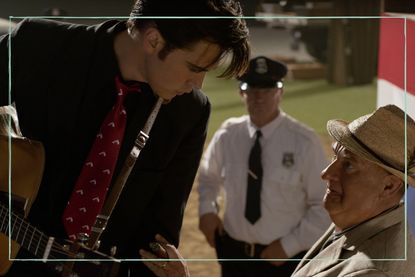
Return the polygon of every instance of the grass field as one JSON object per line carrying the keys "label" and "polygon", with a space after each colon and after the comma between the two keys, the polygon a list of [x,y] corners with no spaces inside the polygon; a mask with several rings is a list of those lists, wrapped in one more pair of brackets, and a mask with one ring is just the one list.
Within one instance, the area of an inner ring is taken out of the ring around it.
{"label": "grass field", "polygon": [[[322,136],[326,136],[326,124],[327,120],[335,118],[350,120],[354,119],[362,115],[373,111],[376,106],[376,84],[374,83],[368,85],[348,87],[337,86],[329,84],[324,80],[313,80],[309,81],[285,81],[285,90],[282,103],[282,109],[287,113],[301,121],[316,130]],[[238,83],[234,80],[228,80],[215,78],[215,72],[211,72],[206,78],[203,90],[209,97],[212,105],[212,112],[209,125],[208,137],[208,141],[224,120],[230,117],[245,114],[245,108],[239,96]]]}

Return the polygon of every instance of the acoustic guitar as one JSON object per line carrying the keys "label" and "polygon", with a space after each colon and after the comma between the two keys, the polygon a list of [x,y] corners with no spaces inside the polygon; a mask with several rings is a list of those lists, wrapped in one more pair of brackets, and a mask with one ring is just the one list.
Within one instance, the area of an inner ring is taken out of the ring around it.
{"label": "acoustic guitar", "polygon": [[[57,239],[48,236],[25,220],[36,197],[43,173],[45,155],[43,145],[39,142],[22,137],[18,124],[16,112],[12,106],[0,107],[0,275],[6,274],[18,252],[20,247],[25,248],[37,258],[43,260],[54,270],[61,272],[63,276],[116,276],[120,262],[114,258],[88,248],[81,243],[74,243],[70,241]],[[82,261],[78,259],[94,259],[93,262]],[[9,195],[9,183],[11,188]]]}
{"label": "acoustic guitar", "polygon": [[[119,261],[100,252],[94,251],[79,244],[76,245],[76,249],[73,248],[73,242],[66,240],[59,240],[46,235],[14,212],[9,213],[9,209],[2,203],[0,203],[0,231],[4,234],[9,234],[12,241],[33,254],[36,258],[44,261],[53,270],[63,274],[63,276],[116,276]],[[1,274],[4,275],[12,263],[9,263],[1,268]],[[1,249],[2,257],[8,253],[8,248]],[[77,261],[80,259],[86,259],[93,260],[93,262]],[[64,260],[70,260],[69,262]]]}

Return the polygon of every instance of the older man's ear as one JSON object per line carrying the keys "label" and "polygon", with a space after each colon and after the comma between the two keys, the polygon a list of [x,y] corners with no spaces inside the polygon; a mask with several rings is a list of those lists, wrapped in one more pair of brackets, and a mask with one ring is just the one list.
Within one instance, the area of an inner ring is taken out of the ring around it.
{"label": "older man's ear", "polygon": [[394,175],[390,174],[386,175],[382,182],[383,186],[383,190],[381,193],[380,197],[386,200],[387,199],[395,198],[400,200],[404,193],[404,182],[398,177]]}

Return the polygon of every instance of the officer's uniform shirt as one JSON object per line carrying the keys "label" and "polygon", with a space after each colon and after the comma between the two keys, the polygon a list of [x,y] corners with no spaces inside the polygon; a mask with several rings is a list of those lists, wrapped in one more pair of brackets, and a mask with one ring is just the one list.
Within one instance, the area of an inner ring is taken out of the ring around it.
{"label": "officer's uniform shirt", "polygon": [[261,217],[253,226],[244,216],[247,186],[248,156],[254,142],[257,128],[251,121],[248,115],[237,118],[231,118],[225,121],[212,139],[202,159],[199,171],[199,215],[217,211],[216,203],[222,186],[225,190],[225,202],[224,227],[226,231],[232,238],[250,243],[258,243],[267,245],[277,239],[281,239],[282,246],[287,255],[291,257],[300,252],[309,249],[318,238],[322,235],[329,225],[330,220],[322,205],[322,201],[326,187],[320,176],[320,172],[328,165],[318,137],[312,130],[281,111],[278,117],[260,129],[263,135],[261,139],[263,175],[261,198]]}

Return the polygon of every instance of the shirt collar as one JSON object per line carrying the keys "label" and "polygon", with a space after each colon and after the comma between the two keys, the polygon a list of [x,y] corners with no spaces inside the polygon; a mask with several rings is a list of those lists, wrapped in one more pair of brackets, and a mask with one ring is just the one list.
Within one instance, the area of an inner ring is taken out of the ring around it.
{"label": "shirt collar", "polygon": [[258,129],[262,131],[262,135],[265,140],[272,135],[272,134],[280,125],[286,116],[286,114],[281,110],[280,109],[279,115],[270,122],[264,126],[260,128],[257,127],[251,120],[249,116],[248,115],[249,120],[247,122],[248,134],[249,132],[249,137],[253,139],[255,136],[255,134]]}

